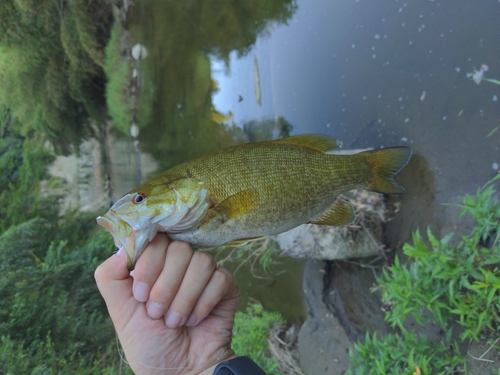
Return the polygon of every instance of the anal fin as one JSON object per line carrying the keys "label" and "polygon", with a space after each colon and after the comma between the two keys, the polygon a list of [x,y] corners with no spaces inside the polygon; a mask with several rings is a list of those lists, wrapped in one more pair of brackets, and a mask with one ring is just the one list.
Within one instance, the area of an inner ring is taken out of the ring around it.
{"label": "anal fin", "polygon": [[235,240],[228,243],[224,246],[234,246],[234,247],[243,245],[248,243],[249,242],[257,240],[262,238],[264,237],[254,237],[256,238],[251,238]]}
{"label": "anal fin", "polygon": [[317,218],[308,222],[311,224],[323,225],[336,226],[340,226],[347,225],[351,223],[355,220],[355,217],[353,209],[351,205],[339,199],[337,199],[331,207],[323,213]]}

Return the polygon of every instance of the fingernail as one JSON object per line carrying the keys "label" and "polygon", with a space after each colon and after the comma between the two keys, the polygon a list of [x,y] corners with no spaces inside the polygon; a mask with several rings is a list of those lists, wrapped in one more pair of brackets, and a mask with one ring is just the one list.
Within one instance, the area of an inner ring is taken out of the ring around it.
{"label": "fingernail", "polygon": [[137,282],[135,285],[133,293],[137,301],[141,302],[145,302],[148,300],[150,288],[149,287],[146,283],[141,282]]}
{"label": "fingernail", "polygon": [[166,316],[165,322],[167,327],[171,329],[173,329],[178,328],[181,323],[182,319],[182,318],[178,313],[171,311],[169,311]]}
{"label": "fingernail", "polygon": [[165,311],[164,307],[154,302],[152,302],[148,304],[147,309],[148,315],[153,319],[158,319],[162,317]]}
{"label": "fingernail", "polygon": [[126,252],[123,246],[122,245],[116,253],[117,256],[122,256],[126,255]]}
{"label": "fingernail", "polygon": [[186,323],[186,326],[194,326],[197,320],[197,317],[193,314],[191,314]]}

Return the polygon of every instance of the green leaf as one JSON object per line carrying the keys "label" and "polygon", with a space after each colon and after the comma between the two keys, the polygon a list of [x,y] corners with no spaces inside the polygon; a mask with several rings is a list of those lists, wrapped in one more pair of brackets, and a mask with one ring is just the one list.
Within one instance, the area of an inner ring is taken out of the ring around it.
{"label": "green leaf", "polygon": [[486,304],[488,308],[490,306],[492,301],[496,294],[497,290],[497,289],[492,287],[488,294],[487,300]]}

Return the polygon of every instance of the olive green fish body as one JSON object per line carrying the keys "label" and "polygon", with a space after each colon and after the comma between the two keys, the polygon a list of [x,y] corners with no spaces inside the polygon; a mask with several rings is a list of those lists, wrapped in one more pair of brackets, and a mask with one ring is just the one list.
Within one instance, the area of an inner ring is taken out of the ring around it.
{"label": "olive green fish body", "polygon": [[204,181],[210,193],[214,213],[205,220],[200,227],[193,231],[172,235],[172,239],[181,239],[198,246],[218,246],[239,239],[249,239],[266,235],[280,233],[317,218],[326,209],[331,207],[339,194],[353,189],[368,187],[369,180],[359,173],[360,168],[368,169],[362,159],[350,156],[331,155],[307,148],[284,144],[269,147],[264,143],[240,146],[215,154],[202,160],[196,160],[184,163],[166,172],[164,178],[185,178],[190,176],[196,180]]}
{"label": "olive green fish body", "polygon": [[[405,190],[393,180],[393,176],[407,163],[411,155],[411,149],[400,147],[364,152],[353,155],[338,155],[324,153],[339,146],[338,142],[330,137],[318,135],[301,135],[279,140],[254,143],[226,148],[181,164],[155,177],[129,193],[131,197],[144,196],[144,202],[140,202],[158,214],[174,201],[197,207],[185,209],[186,215],[191,215],[187,221],[195,223],[189,227],[182,225],[176,227],[162,226],[158,230],[166,232],[173,239],[184,240],[196,246],[209,247],[230,243],[236,243],[267,235],[280,233],[305,223],[313,223],[327,225],[344,225],[350,223],[354,218],[351,206],[336,198],[342,193],[354,189],[366,189],[387,193],[401,193]],[[159,198],[173,189],[179,198]],[[195,201],[201,191],[204,199]],[[134,260],[138,256],[134,249]]]}

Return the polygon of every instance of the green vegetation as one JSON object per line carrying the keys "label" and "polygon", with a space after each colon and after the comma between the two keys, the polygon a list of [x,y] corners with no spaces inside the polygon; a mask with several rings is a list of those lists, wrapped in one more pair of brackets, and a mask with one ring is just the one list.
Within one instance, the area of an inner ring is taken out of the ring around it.
{"label": "green vegetation", "polygon": [[[114,248],[113,239],[95,225],[95,214],[72,211],[61,213],[60,196],[50,195],[48,187],[62,184],[47,174],[46,166],[54,160],[55,154],[76,152],[83,138],[101,135],[109,114],[118,129],[127,134],[133,117],[143,126],[152,117],[152,103],[169,111],[169,115],[154,123],[149,132],[155,146],[162,150],[161,159],[173,163],[233,143],[234,136],[226,125],[212,121],[211,95],[214,86],[210,76],[209,53],[227,61],[230,51],[244,54],[270,21],[285,22],[297,7],[291,0],[227,2],[223,5],[198,1],[187,5],[181,2],[165,1],[171,12],[156,12],[157,16],[171,16],[170,20],[159,22],[166,29],[156,32],[162,39],[149,54],[169,66],[167,80],[158,82],[149,75],[144,80],[150,89],[145,96],[137,99],[138,114],[134,114],[130,96],[131,68],[130,60],[124,57],[124,28],[112,20],[111,0],[68,0],[46,1],[4,0],[0,4],[0,199],[2,210],[0,217],[0,344],[0,374],[120,374],[131,373],[120,358],[114,331],[94,281],[93,273],[97,265],[110,255]],[[247,313],[238,314],[236,330],[248,330],[250,341],[245,344],[245,352],[253,356],[272,373],[277,366],[265,351],[265,336],[278,317],[252,307]],[[155,89],[155,101],[149,96]],[[256,352],[248,352],[254,344]]]}
{"label": "green vegetation", "polygon": [[0,271],[2,275],[0,283],[0,367],[5,374],[52,374],[73,373],[77,374],[116,373],[121,364],[115,344],[115,335],[102,300],[95,285],[93,273],[97,265],[111,254],[114,248],[112,240],[105,232],[96,230],[95,215],[69,211],[60,216],[59,197],[41,193],[39,182],[47,178],[45,166],[54,157],[43,145],[43,140],[32,138],[24,138],[11,130],[9,135],[0,140],[0,165],[2,169],[0,180],[2,212],[0,219]]}
{"label": "green vegetation", "polygon": [[0,176],[0,204],[2,208],[2,217],[0,221],[0,233],[6,231],[9,227],[20,224],[33,217],[39,217],[47,219],[57,214],[57,205],[55,197],[45,197],[40,194],[39,182],[47,177],[45,173],[45,165],[53,160],[53,156],[38,139],[25,139],[16,133],[12,134],[0,139],[0,168],[2,172]]}
{"label": "green vegetation", "polygon": [[[458,325],[460,340],[471,339],[475,341],[482,337],[488,337],[500,331],[500,278],[498,274],[500,263],[500,203],[493,184],[500,179],[499,174],[476,192],[476,196],[466,195],[463,199],[461,215],[470,214],[475,220],[475,226],[469,234],[462,236],[457,245],[451,246],[453,234],[449,234],[440,239],[436,238],[429,229],[427,233],[428,244],[417,231],[413,237],[414,244],[404,244],[403,251],[410,260],[403,265],[397,256],[394,264],[386,269],[378,280],[383,298],[390,308],[385,318],[398,332],[378,338],[376,334],[367,334],[365,342],[356,344],[351,353],[352,367],[349,374],[453,374],[463,370],[466,363],[458,348],[453,331]],[[430,340],[423,334],[408,331],[405,325],[409,317],[423,326],[430,323],[438,324],[445,334],[438,340]]]}
{"label": "green vegetation", "polygon": [[14,121],[10,124],[24,136],[28,136],[33,131],[46,136],[59,151],[67,152],[83,138],[93,133],[88,120],[90,116],[99,123],[103,123],[105,119],[104,94],[103,49],[108,40],[111,21],[111,9],[108,3],[97,0],[48,1],[42,2],[5,0],[0,3],[0,103],[10,109]]}
{"label": "green vegetation", "polygon": [[283,374],[278,370],[279,362],[271,356],[268,349],[267,336],[274,326],[283,324],[283,320],[279,314],[275,312],[268,312],[263,309],[262,305],[258,304],[254,304],[247,307],[246,312],[237,312],[235,319],[235,325],[233,333],[232,349],[239,355],[245,355],[250,357],[269,375],[275,375]]}
{"label": "green vegetation", "polygon": [[112,118],[117,128],[121,130],[124,134],[128,134],[130,128],[132,116],[132,109],[130,103],[130,94],[127,87],[130,85],[131,73],[132,70],[130,60],[124,58],[122,53],[123,47],[124,29],[120,23],[115,23],[112,28],[109,42],[105,50],[106,59],[104,68],[108,81],[106,87],[106,102],[109,114]]}

